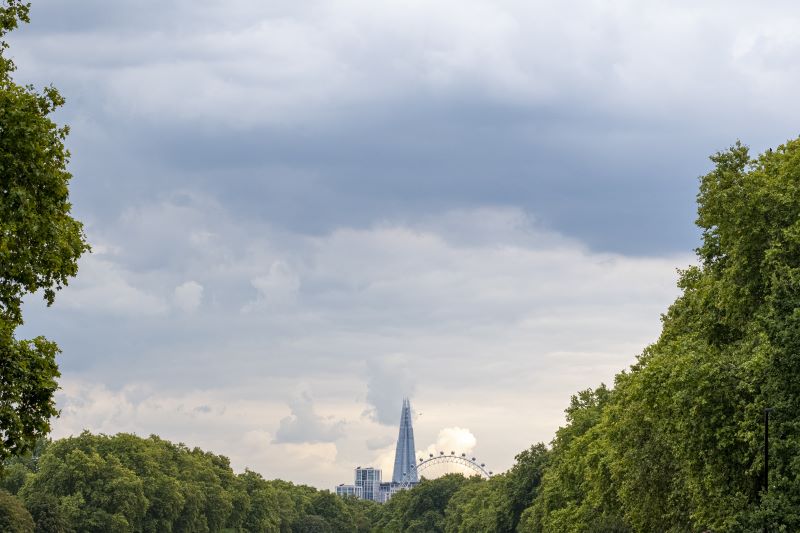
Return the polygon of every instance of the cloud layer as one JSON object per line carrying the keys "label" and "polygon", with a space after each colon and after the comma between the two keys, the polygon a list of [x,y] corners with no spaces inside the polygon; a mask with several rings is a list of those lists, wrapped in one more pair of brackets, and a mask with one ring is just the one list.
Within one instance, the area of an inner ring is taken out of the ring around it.
{"label": "cloud layer", "polygon": [[547,227],[580,239],[594,249],[647,255],[678,252],[694,247],[693,206],[697,176],[708,168],[707,156],[741,139],[761,149],[797,135],[795,91],[800,75],[794,65],[800,46],[794,29],[800,20],[797,4],[779,1],[772,10],[745,2],[657,2],[646,5],[626,0],[575,6],[542,1],[497,3],[483,0],[422,2],[257,2],[253,0],[153,3],[50,0],[33,4],[33,23],[11,36],[21,81],[60,86],[70,102],[60,116],[71,124],[76,208],[83,217],[104,222],[135,202],[151,202],[165,190],[187,189],[206,192],[238,212],[296,231],[324,234],[335,226],[368,227],[382,216],[411,217],[485,205],[512,205],[536,214]]}
{"label": "cloud layer", "polygon": [[32,24],[10,35],[19,82],[59,86],[69,102],[56,118],[71,125],[72,201],[96,251],[82,260],[80,274],[48,310],[34,297],[27,302],[24,335],[45,334],[61,343],[63,379],[56,436],[91,430],[153,432],[229,455],[236,467],[324,486],[347,481],[358,464],[390,464],[402,395],[412,395],[418,444],[473,441],[474,452],[497,472],[510,465],[516,452],[553,435],[570,393],[609,379],[659,334],[659,316],[675,296],[675,269],[693,261],[696,177],[709,168],[707,156],[740,138],[760,150],[797,135],[800,7],[794,2],[775,2],[770,9],[746,2],[637,2],[626,0],[576,5],[539,1],[266,1],[41,0],[32,6]]}
{"label": "cloud layer", "polygon": [[[249,225],[209,198],[180,192],[152,205],[136,206],[122,213],[114,224],[88,228],[97,251],[82,260],[82,273],[48,310],[30,300],[25,334],[46,332],[63,346],[62,370],[71,384],[59,400],[64,412],[55,434],[66,434],[86,427],[101,431],[123,430],[149,433],[160,429],[177,440],[199,439],[244,465],[324,485],[348,479],[350,467],[391,456],[402,396],[413,394],[419,442],[434,441],[441,428],[468,427],[481,441],[481,457],[507,467],[514,454],[536,440],[549,440],[570,392],[608,380],[658,333],[658,315],[675,296],[675,266],[688,264],[690,257],[646,258],[592,252],[579,242],[540,228],[519,209],[503,208],[451,211],[410,222],[385,220],[365,229],[341,227],[321,236],[288,233],[261,222]],[[303,462],[292,473],[270,457],[283,452],[329,457],[326,474]]]}

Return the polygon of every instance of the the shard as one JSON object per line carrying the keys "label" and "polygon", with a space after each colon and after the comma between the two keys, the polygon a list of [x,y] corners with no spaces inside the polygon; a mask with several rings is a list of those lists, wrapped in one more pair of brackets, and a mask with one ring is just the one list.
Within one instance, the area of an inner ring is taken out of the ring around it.
{"label": "the shard", "polygon": [[393,483],[400,483],[404,481],[408,481],[415,483],[419,481],[415,466],[416,465],[415,456],[416,454],[412,422],[410,403],[407,398],[403,400],[400,423],[392,480]]}

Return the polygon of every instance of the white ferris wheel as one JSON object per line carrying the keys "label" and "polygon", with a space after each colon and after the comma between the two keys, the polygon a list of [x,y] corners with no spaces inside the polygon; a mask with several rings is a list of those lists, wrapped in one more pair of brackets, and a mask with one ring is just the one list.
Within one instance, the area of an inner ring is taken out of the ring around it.
{"label": "white ferris wheel", "polygon": [[444,466],[455,466],[468,473],[470,472],[483,478],[488,479],[492,477],[493,472],[488,470],[485,464],[480,462],[474,457],[468,457],[466,453],[456,454],[454,450],[447,454],[443,451],[439,451],[437,456],[437,454],[430,453],[428,457],[420,457],[417,464],[411,465],[412,471],[403,473],[403,478],[400,484],[401,489],[409,488],[414,484],[412,475],[414,471],[421,480],[423,472],[433,467]]}

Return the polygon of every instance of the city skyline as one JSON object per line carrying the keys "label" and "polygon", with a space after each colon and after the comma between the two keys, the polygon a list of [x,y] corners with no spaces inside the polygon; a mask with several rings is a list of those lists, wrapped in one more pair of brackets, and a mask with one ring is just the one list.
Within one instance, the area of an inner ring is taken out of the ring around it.
{"label": "city skyline", "polygon": [[350,496],[384,503],[390,499],[392,495],[402,488],[407,488],[416,484],[419,480],[416,469],[416,450],[414,438],[411,407],[409,398],[403,397],[398,426],[398,434],[391,480],[383,482],[381,468],[356,466],[354,473],[354,484],[341,483],[335,487],[336,494],[340,496]]}

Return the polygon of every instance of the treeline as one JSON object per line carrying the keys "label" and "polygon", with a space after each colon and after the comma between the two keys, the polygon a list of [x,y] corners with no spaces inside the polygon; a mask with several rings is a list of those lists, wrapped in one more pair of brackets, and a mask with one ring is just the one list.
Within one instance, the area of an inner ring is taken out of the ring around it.
{"label": "treeline", "polygon": [[267,481],[251,470],[235,475],[227,458],[166,441],[154,436],[145,439],[129,434],[95,435],[85,432],[79,436],[48,443],[42,440],[32,454],[6,461],[0,483],[0,531],[18,533],[163,532],[292,532],[313,533],[370,531],[370,516],[379,505],[373,502],[340,498],[329,492],[278,480]]}
{"label": "treeline", "polygon": [[156,532],[345,533],[358,532],[513,531],[539,484],[548,452],[542,444],[520,454],[513,469],[488,481],[453,474],[423,482],[412,490],[399,493],[386,505],[350,498],[340,498],[328,491],[277,480],[267,481],[251,470],[235,475],[227,458],[153,437],[143,438],[128,434],[109,436],[87,433],[51,442],[41,440],[31,454],[6,460],[0,480],[0,531],[20,533],[115,532]]}

